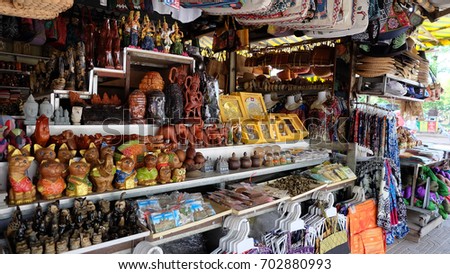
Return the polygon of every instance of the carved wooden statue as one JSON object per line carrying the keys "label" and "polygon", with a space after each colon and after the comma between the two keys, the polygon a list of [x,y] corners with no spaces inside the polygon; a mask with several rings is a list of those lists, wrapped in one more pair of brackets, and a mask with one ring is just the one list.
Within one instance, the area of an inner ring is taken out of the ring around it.
{"label": "carved wooden statue", "polygon": [[201,114],[201,109],[203,102],[203,98],[202,94],[199,89],[200,87],[200,78],[198,74],[194,74],[193,76],[189,76],[186,78],[185,87],[186,88],[185,93],[185,105],[184,109],[186,118],[192,118],[201,119],[202,115]]}

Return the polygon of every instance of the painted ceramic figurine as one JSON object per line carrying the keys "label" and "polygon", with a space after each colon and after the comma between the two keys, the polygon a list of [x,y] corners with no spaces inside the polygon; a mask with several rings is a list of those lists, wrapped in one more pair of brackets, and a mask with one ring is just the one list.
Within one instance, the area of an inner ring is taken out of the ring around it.
{"label": "painted ceramic figurine", "polygon": [[90,165],[84,158],[77,162],[78,161],[71,160],[69,163],[69,175],[67,178],[67,183],[66,195],[69,197],[84,196],[90,194],[92,191],[92,183],[89,181],[88,176],[90,169]]}
{"label": "painted ceramic figurine", "polygon": [[171,36],[173,32],[174,31],[170,29],[169,26],[164,17],[164,21],[161,30],[161,37],[163,46],[163,50],[165,53],[169,53],[173,42],[171,39]]}
{"label": "painted ceramic figurine", "polygon": [[177,168],[172,171],[172,181],[175,182],[180,182],[185,181],[186,177],[186,169],[184,168]]}
{"label": "painted ceramic figurine", "polygon": [[39,167],[40,178],[37,184],[37,191],[41,194],[43,199],[47,200],[56,199],[60,198],[66,187],[66,184],[62,175],[64,171],[64,165],[57,159],[54,160],[46,160],[42,161]]}
{"label": "painted ceramic figurine", "polygon": [[138,182],[136,177],[137,173],[135,169],[135,161],[132,157],[122,156],[121,160],[116,162],[117,166],[116,175],[114,182],[114,184],[115,188],[120,189],[131,189],[136,187]]}
{"label": "painted ceramic figurine", "polygon": [[116,34],[115,34],[111,28],[110,20],[105,18],[104,29],[105,30],[101,30],[106,32],[105,51],[105,68],[114,68],[113,53],[113,39]]}
{"label": "painted ceramic figurine", "polygon": [[124,25],[123,36],[123,46],[126,47],[130,46],[131,36],[131,29],[134,15],[134,11],[130,11],[127,19]]}
{"label": "painted ceramic figurine", "polygon": [[159,183],[164,184],[170,182],[171,182],[171,169],[169,163],[169,155],[163,152],[162,152],[158,154],[157,160],[158,180]]}
{"label": "painted ceramic figurine", "polygon": [[171,41],[172,39],[173,44],[171,47],[171,53],[181,55],[183,54],[183,47],[182,40],[184,37],[184,36],[183,32],[180,31],[177,23],[175,22],[172,27],[172,33],[170,36]]}
{"label": "painted ceramic figurine", "polygon": [[31,137],[32,140],[34,144],[38,144],[41,146],[45,146],[50,138],[49,122],[49,118],[45,115],[41,115],[37,120],[36,122],[36,126],[35,131]]}
{"label": "painted ceramic figurine", "polygon": [[96,192],[112,191],[114,188],[112,184],[116,171],[116,167],[114,164],[113,156],[114,154],[114,147],[109,146],[105,143],[103,143],[100,152],[100,164],[96,166],[92,169],[90,173],[90,177],[96,188]]}
{"label": "painted ceramic figurine", "polygon": [[140,13],[139,11],[135,11],[133,17],[133,19],[131,23],[131,35],[130,33],[131,38],[130,47],[138,48],[139,37],[139,33],[141,29],[141,26],[139,21],[140,17]]}
{"label": "painted ceramic figurine", "polygon": [[145,15],[143,21],[143,26],[141,35],[142,45],[141,43],[141,48],[147,50],[153,50],[155,46],[155,44],[153,38],[156,30],[153,24],[150,20],[148,16],[149,15]]}
{"label": "painted ceramic figurine", "polygon": [[162,36],[162,29],[161,22],[159,19],[158,24],[158,25],[156,29],[154,41],[156,49],[160,52],[163,52],[164,50],[164,48]]}
{"label": "painted ceramic figurine", "polygon": [[16,149],[10,154],[8,161],[8,169],[10,189],[8,195],[9,203],[14,205],[18,205],[33,202],[36,198],[36,189],[31,180],[27,175],[27,171],[35,157],[23,156],[20,150]]}
{"label": "painted ceramic figurine", "polygon": [[115,69],[122,69],[122,65],[120,63],[120,55],[121,35],[122,35],[120,30],[118,26],[117,20],[113,19],[112,22],[111,26],[112,42],[112,50],[113,64]]}
{"label": "painted ceramic figurine", "polygon": [[147,186],[155,185],[157,184],[156,180],[158,176],[158,172],[156,168],[157,162],[157,156],[152,153],[148,153],[144,158],[144,160],[145,166],[138,169],[137,172],[138,185]]}

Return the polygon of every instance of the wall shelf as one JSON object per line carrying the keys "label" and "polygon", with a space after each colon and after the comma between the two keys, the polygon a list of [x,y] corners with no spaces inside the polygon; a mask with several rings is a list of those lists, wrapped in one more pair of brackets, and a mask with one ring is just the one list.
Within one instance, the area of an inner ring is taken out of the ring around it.
{"label": "wall shelf", "polygon": [[29,71],[14,70],[6,69],[0,69],[0,73],[11,73],[20,74],[29,75],[32,73]]}
{"label": "wall shelf", "polygon": [[50,58],[48,57],[39,56],[33,55],[21,54],[9,52],[4,52],[0,51],[0,55],[4,55],[18,57],[26,58],[39,59],[46,60],[50,60]]}
{"label": "wall shelf", "polygon": [[[409,86],[413,86],[416,89],[425,89],[426,87],[425,85],[419,82],[407,79],[391,74],[387,74],[377,77],[364,77],[360,76],[358,79],[357,94],[365,96],[375,96],[383,98],[400,100],[420,102],[424,102],[424,99],[420,99],[404,95],[404,96],[397,95],[393,95],[386,92],[388,82],[392,80],[392,81],[396,81],[404,84]],[[380,89],[369,89],[364,87],[364,83],[377,84],[381,84]]]}
{"label": "wall shelf", "polygon": [[15,90],[30,90],[30,88],[28,87],[23,87],[7,86],[0,86],[0,89],[4,89]]}

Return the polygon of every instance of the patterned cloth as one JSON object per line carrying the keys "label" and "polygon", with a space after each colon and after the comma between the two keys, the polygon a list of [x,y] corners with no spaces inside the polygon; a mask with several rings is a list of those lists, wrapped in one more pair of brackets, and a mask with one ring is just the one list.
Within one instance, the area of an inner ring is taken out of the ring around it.
{"label": "patterned cloth", "polygon": [[401,179],[399,169],[392,159],[376,159],[365,162],[359,164],[357,170],[358,183],[365,190],[366,198],[376,198],[378,208],[377,217],[377,225],[385,230],[386,234],[386,240],[387,244],[392,244],[395,238],[404,238],[409,231],[406,221],[406,208],[401,191]]}

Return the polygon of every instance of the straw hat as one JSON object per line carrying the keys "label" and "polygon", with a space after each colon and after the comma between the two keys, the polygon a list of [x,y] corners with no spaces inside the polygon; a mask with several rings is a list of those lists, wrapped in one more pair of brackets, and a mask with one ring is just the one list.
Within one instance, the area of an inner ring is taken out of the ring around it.
{"label": "straw hat", "polygon": [[238,79],[238,83],[241,84],[245,83],[250,82],[256,79],[255,75],[253,73],[245,72],[243,75],[243,77]]}
{"label": "straw hat", "polygon": [[332,67],[312,67],[311,70],[312,73],[317,76],[322,78],[326,78],[331,76],[333,74]]}
{"label": "straw hat", "polygon": [[267,111],[268,110],[275,106],[279,101],[274,100],[272,99],[272,95],[268,93],[269,94],[264,94],[264,100],[266,107]]}
{"label": "straw hat", "polygon": [[285,108],[290,111],[292,111],[298,109],[303,103],[302,101],[296,102],[295,100],[295,96],[293,95],[289,95],[291,96],[288,96],[285,104]]}

